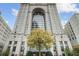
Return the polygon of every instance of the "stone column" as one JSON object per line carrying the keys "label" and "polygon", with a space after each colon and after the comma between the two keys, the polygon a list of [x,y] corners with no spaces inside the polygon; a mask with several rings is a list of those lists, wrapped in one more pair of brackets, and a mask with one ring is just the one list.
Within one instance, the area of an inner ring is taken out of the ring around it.
{"label": "stone column", "polygon": [[62,55],[61,47],[60,46],[60,42],[58,41],[62,41],[61,38],[61,36],[60,35],[56,35],[55,38],[56,42],[56,46],[57,50],[56,48],[57,52],[57,55],[60,56]]}
{"label": "stone column", "polygon": [[50,25],[51,27],[50,22],[48,15],[49,17],[48,12],[45,12],[45,19],[46,25],[46,29],[50,34],[51,32],[51,31]]}
{"label": "stone column", "polygon": [[[16,41],[17,40],[16,51],[15,51],[15,55],[19,56],[20,55],[21,44],[23,37],[22,35],[17,35]],[[18,40],[17,39],[18,39]]]}
{"label": "stone column", "polygon": [[[54,24],[54,21],[53,21],[54,19],[53,17],[54,16],[54,13],[52,13],[50,5],[48,5],[48,14],[49,14],[50,28],[51,28],[51,32],[53,35],[54,29],[55,29],[55,24]],[[52,16],[53,15],[53,16]]]}
{"label": "stone column", "polygon": [[32,20],[32,12],[29,11],[29,12],[28,16],[29,14],[28,19],[28,28],[27,33],[30,34],[31,32]]}
{"label": "stone column", "polygon": [[28,21],[29,14],[28,16],[29,12],[29,6],[30,8],[29,4],[27,4],[26,9],[26,13],[25,14],[26,16],[25,21],[25,25],[24,34],[27,35],[28,26],[29,22],[28,24],[29,19]]}
{"label": "stone column", "polygon": [[27,38],[25,35],[24,39],[25,38],[24,42],[25,41],[24,49],[25,47],[24,51],[24,55],[25,57],[28,50],[27,41],[26,42]]}

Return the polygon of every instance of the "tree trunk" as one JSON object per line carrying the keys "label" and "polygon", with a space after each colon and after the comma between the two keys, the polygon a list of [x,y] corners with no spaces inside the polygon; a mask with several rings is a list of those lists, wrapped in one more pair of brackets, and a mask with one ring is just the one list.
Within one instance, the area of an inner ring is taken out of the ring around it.
{"label": "tree trunk", "polygon": [[38,40],[39,48],[39,56],[41,56],[41,49],[40,42]]}
{"label": "tree trunk", "polygon": [[41,56],[41,51],[39,49],[39,56]]}

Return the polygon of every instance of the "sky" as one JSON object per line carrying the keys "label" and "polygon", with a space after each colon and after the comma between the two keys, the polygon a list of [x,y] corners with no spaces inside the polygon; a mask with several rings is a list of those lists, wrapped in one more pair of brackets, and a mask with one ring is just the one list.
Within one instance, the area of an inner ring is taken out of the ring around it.
{"label": "sky", "polygon": [[[18,13],[20,6],[20,4],[16,3],[0,3],[0,9],[1,15],[6,22],[10,27],[12,30],[14,25],[14,24],[16,20],[16,17]],[[79,4],[75,3],[71,4],[72,3],[68,4],[70,3],[63,3],[65,4],[59,3],[57,3],[57,8],[60,20],[62,24],[63,27],[66,23],[74,13],[79,13]]]}
{"label": "sky", "polygon": [[20,7],[20,4],[12,3],[0,3],[0,9],[1,15],[6,22],[9,26],[11,29],[12,29],[16,20],[16,17]]}

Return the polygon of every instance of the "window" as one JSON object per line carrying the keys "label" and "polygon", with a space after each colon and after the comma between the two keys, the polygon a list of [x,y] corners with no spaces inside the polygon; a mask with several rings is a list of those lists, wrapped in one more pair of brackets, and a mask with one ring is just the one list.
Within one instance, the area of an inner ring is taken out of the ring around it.
{"label": "window", "polygon": [[16,31],[15,32],[16,34]]}
{"label": "window", "polygon": [[71,38],[68,39],[71,41]]}
{"label": "window", "polygon": [[21,46],[21,52],[24,52],[24,46]]}
{"label": "window", "polygon": [[15,41],[14,44],[17,44],[17,41]]}
{"label": "window", "polygon": [[63,46],[63,42],[61,41],[59,41],[61,46],[62,44]]}
{"label": "window", "polygon": [[9,41],[9,44],[12,44],[12,41]]}
{"label": "window", "polygon": [[3,48],[3,46],[0,46],[0,48]]}
{"label": "window", "polygon": [[35,8],[33,11],[32,18],[33,16],[32,21],[32,28],[39,28],[46,29],[45,21],[45,17],[44,10],[40,8]]}
{"label": "window", "polygon": [[10,46],[8,46],[8,49],[10,49]]}
{"label": "window", "polygon": [[26,42],[22,41],[21,45],[25,45],[23,44]]}
{"label": "window", "polygon": [[56,52],[56,56],[58,56],[57,50]]}
{"label": "window", "polygon": [[64,41],[65,45],[67,45],[67,41]]}
{"label": "window", "polygon": [[69,48],[67,41],[64,41],[65,45],[65,48]]}
{"label": "window", "polygon": [[0,46],[0,52],[2,52],[3,48],[3,46]]}
{"label": "window", "polygon": [[16,38],[16,36],[13,37]]}
{"label": "window", "polygon": [[75,38],[76,40],[76,36],[74,36]]}
{"label": "window", "polygon": [[56,51],[56,46],[54,46],[54,51]]}
{"label": "window", "polygon": [[73,36],[72,39],[74,40]]}
{"label": "window", "polygon": [[61,37],[62,38],[63,38],[62,34]]}
{"label": "window", "polygon": [[16,46],[13,47],[13,52],[15,52],[16,48]]}
{"label": "window", "polygon": [[61,47],[61,51],[64,51],[64,47],[62,45]]}
{"label": "window", "polygon": [[35,20],[34,22],[33,20],[32,24],[32,28],[38,28],[38,25]]}

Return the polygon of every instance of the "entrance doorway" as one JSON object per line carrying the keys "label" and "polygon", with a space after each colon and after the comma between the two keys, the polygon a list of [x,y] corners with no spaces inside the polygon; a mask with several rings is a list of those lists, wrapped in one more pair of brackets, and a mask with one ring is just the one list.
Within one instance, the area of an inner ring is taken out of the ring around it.
{"label": "entrance doorway", "polygon": [[[26,55],[27,56],[39,56],[39,52],[34,52],[28,51]],[[41,56],[52,56],[52,54],[49,50],[48,52],[41,52]]]}

